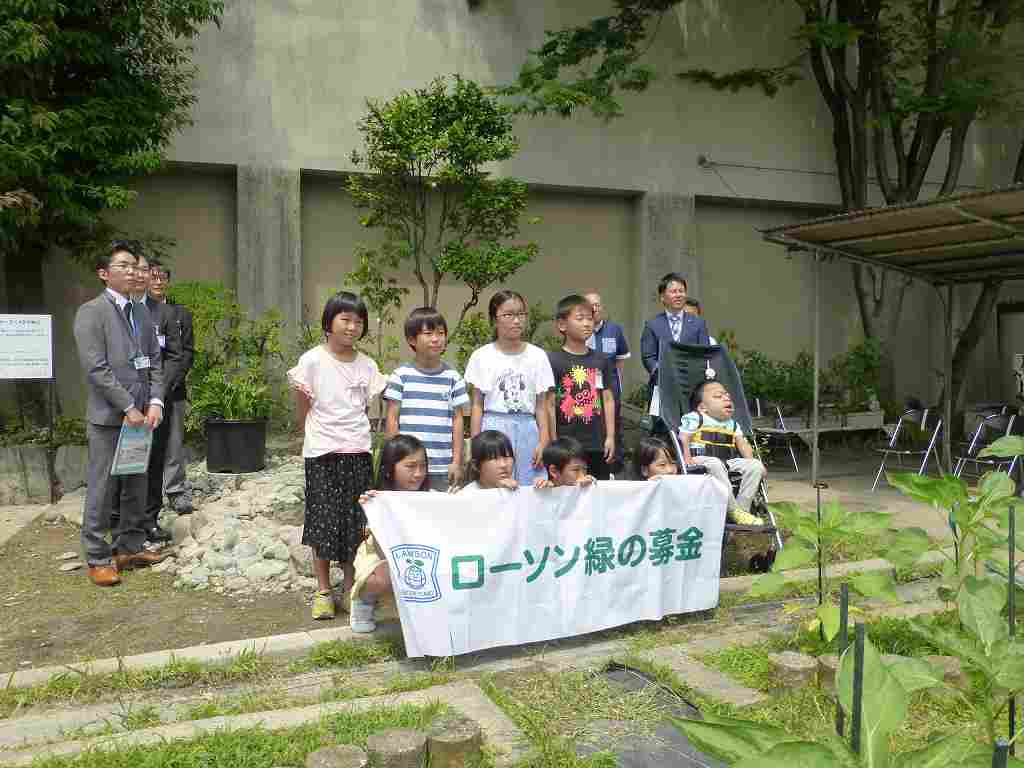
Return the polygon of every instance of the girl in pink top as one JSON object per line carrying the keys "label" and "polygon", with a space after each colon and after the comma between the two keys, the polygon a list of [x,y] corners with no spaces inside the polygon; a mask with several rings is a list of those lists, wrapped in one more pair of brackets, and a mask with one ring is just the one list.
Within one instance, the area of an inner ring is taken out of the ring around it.
{"label": "girl in pink top", "polygon": [[326,341],[303,354],[295,367],[288,372],[288,379],[296,394],[298,423],[304,430],[303,454],[305,461],[305,519],[301,543],[312,547],[318,587],[313,603],[313,619],[329,619],[335,616],[329,569],[332,561],[338,562],[343,570],[342,594],[347,595],[354,581],[353,561],[355,552],[364,537],[366,518],[358,502],[359,497],[373,486],[370,427],[367,412],[369,401],[385,390],[386,382],[375,362],[355,349],[355,344],[367,333],[368,315],[365,303],[354,293],[340,292],[327,301],[321,318]]}

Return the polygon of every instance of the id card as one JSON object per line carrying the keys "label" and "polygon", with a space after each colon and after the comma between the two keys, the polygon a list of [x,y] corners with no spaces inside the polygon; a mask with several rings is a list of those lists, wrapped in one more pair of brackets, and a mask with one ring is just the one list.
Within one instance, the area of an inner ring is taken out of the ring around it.
{"label": "id card", "polygon": [[166,348],[166,335],[162,335],[158,334],[157,337],[158,343],[161,349]]}
{"label": "id card", "polygon": [[141,356],[134,358],[133,362],[136,370],[145,370],[151,368],[151,360],[149,356]]}

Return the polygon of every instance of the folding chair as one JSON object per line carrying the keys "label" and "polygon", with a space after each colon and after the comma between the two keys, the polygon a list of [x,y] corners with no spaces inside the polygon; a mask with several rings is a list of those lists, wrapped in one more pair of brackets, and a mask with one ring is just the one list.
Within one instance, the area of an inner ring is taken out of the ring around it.
{"label": "folding chair", "polygon": [[991,470],[997,470],[1006,467],[1011,475],[1015,467],[1018,457],[1012,459],[998,458],[979,458],[978,453],[997,439],[1010,434],[1017,417],[1013,414],[1004,414],[996,413],[985,417],[979,422],[963,455],[956,457],[956,462],[953,474],[960,478],[968,463],[974,464],[974,472],[968,475],[979,479],[982,474],[980,467],[986,467]]}
{"label": "folding chair", "polygon": [[[890,456],[896,456],[901,463],[904,457],[923,457],[917,475],[925,475],[929,457],[933,457],[941,473],[942,469],[936,445],[942,428],[942,420],[938,415],[938,408],[933,407],[922,409],[911,409],[901,415],[893,431],[888,445],[874,449],[883,456],[871,490],[875,491],[884,471],[886,462]],[[913,428],[921,434],[913,434],[910,428]],[[901,434],[909,438],[901,442]]]}
{"label": "folding chair", "polygon": [[[703,468],[686,467],[678,437],[678,430],[683,415],[688,412],[690,395],[699,383],[706,380],[706,371],[710,369],[715,372],[714,380],[723,384],[731,395],[734,405],[733,417],[746,434],[752,434],[752,420],[739,373],[723,347],[686,345],[663,341],[659,353],[659,372],[658,379],[660,416],[669,428],[669,437],[681,474],[702,473]],[[783,543],[773,515],[767,505],[767,485],[762,481],[759,493],[750,510],[767,521],[767,526],[744,526],[726,522],[723,551],[730,535],[749,534],[772,534],[774,549],[764,553],[759,560],[769,567],[776,551],[782,549]]]}
{"label": "folding chair", "polygon": [[762,404],[758,401],[757,405],[769,416],[774,419],[774,427],[753,426],[753,432],[757,435],[763,435],[776,442],[785,445],[791,458],[795,472],[799,473],[799,467],[794,449],[794,442],[801,443],[798,433],[788,428],[780,406],[774,403],[766,403]]}

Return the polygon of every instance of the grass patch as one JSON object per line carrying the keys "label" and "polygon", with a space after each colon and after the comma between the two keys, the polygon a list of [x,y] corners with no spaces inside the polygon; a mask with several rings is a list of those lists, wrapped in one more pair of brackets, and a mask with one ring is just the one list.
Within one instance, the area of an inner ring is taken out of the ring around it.
{"label": "grass patch", "polygon": [[87,703],[106,697],[153,689],[199,685],[219,685],[250,680],[273,673],[274,663],[256,651],[243,651],[226,664],[204,664],[190,660],[174,660],[162,667],[138,670],[123,669],[109,674],[80,674],[70,670],[53,676],[46,683],[26,688],[9,687],[0,690],[0,719],[10,717],[25,708],[50,702]]}
{"label": "grass patch", "polygon": [[307,754],[322,747],[337,744],[355,744],[365,748],[366,739],[374,733],[391,728],[425,728],[437,717],[447,710],[442,704],[423,706],[384,707],[363,713],[342,713],[326,717],[317,723],[281,731],[270,731],[261,728],[217,731],[190,741],[180,741],[87,752],[73,758],[61,757],[39,760],[33,765],[37,768],[155,768],[162,765],[177,768],[209,768],[213,766],[244,766],[303,765]]}
{"label": "grass patch", "polygon": [[[942,653],[941,649],[911,630],[910,620],[894,617],[880,617],[866,624],[866,632],[868,637],[880,653],[917,657]],[[794,635],[780,636],[775,645],[774,650],[793,650],[816,656],[825,654],[838,652],[838,638],[827,644],[817,632],[810,632],[802,628]],[[940,626],[948,626],[957,620],[955,612],[951,611],[932,615],[931,620]]]}
{"label": "grass patch", "polygon": [[750,688],[762,691],[769,691],[773,685],[772,668],[767,655],[774,650],[769,643],[755,645],[730,647],[699,656],[698,659],[703,663],[726,674]]}
{"label": "grass patch", "polygon": [[400,637],[395,636],[377,640],[359,640],[333,641],[316,644],[306,657],[289,665],[289,671],[299,672],[332,667],[343,668],[353,668],[381,662],[392,661],[405,657],[404,645]]}

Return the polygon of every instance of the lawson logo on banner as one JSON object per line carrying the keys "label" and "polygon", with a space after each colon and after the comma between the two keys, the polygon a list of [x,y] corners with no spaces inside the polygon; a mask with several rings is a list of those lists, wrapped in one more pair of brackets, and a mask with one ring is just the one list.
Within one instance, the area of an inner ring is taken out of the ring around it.
{"label": "lawson logo on banner", "polygon": [[719,568],[728,489],[707,475],[668,478],[655,482],[601,482],[590,488],[522,489],[515,491],[465,491],[455,495],[424,493],[380,493],[365,507],[370,526],[388,561],[408,656],[451,656],[493,647],[555,639],[669,615],[712,608],[718,603]]}

